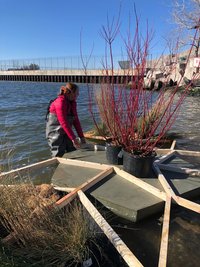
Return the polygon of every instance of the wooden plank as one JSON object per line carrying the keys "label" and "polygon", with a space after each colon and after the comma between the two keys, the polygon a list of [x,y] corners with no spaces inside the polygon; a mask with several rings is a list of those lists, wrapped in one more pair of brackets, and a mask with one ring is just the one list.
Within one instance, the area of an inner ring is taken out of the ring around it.
{"label": "wooden plank", "polygon": [[174,150],[176,145],[176,140],[173,140],[173,141],[170,148],[172,150]]}
{"label": "wooden plank", "polygon": [[175,150],[170,150],[170,152],[169,152],[165,155],[161,156],[161,157],[154,161],[154,163],[160,163],[161,164],[162,163],[174,155],[175,155],[176,151],[175,153]]}
{"label": "wooden plank", "polygon": [[74,190],[75,190],[75,188],[69,187],[63,187],[57,186],[53,184],[52,185],[55,190],[66,192],[70,192]]}
{"label": "wooden plank", "polygon": [[20,174],[26,171],[34,170],[39,168],[48,166],[53,164],[58,163],[58,162],[57,158],[53,158],[46,160],[23,167],[9,171],[10,172],[1,173],[0,175],[0,179],[5,177],[8,176],[13,175]]}
{"label": "wooden plank", "polygon": [[173,190],[164,176],[161,172],[159,168],[155,162],[153,164],[154,171],[155,170],[158,175],[158,178],[164,189],[167,195],[173,198],[174,199],[176,199],[176,195]]}
{"label": "wooden plank", "polygon": [[87,190],[101,180],[106,177],[113,172],[113,168],[111,167],[110,167],[105,170],[104,170],[95,176],[76,188],[68,194],[56,202],[56,206],[60,208],[64,207],[66,205],[72,200],[76,197],[78,191],[80,190],[85,191]]}
{"label": "wooden plank", "polygon": [[159,260],[158,267],[166,267],[167,265],[167,259],[168,245],[169,231],[170,217],[171,201],[171,197],[167,196],[165,206],[163,222],[162,232],[161,243],[159,256]]}
{"label": "wooden plank", "polygon": [[195,151],[181,150],[174,150],[181,155],[196,156],[200,157],[200,152],[199,151]]}
{"label": "wooden plank", "polygon": [[130,250],[108,223],[93,205],[82,191],[79,191],[78,193],[80,200],[86,209],[98,225],[102,230],[107,237],[114,246],[124,260],[127,264],[127,266],[132,267],[139,267],[143,266],[133,253]]}
{"label": "wooden plank", "polygon": [[155,151],[158,153],[162,154],[166,154],[172,151],[171,148],[167,149],[162,148],[164,149],[159,148],[155,148]]}
{"label": "wooden plank", "polygon": [[162,185],[167,195],[171,197],[175,200],[177,204],[181,206],[194,211],[195,212],[200,213],[200,205],[194,202],[188,200],[176,195],[171,187],[157,165],[158,164],[153,164],[155,169],[158,174],[158,178]]}
{"label": "wooden plank", "polygon": [[22,186],[27,184],[19,183],[21,184],[0,184],[0,188],[6,187],[7,189],[7,187],[10,188],[16,188],[14,187],[21,185],[19,186],[23,185]]}
{"label": "wooden plank", "polygon": [[115,172],[121,176],[123,178],[136,185],[150,193],[163,200],[166,200],[166,196],[165,192],[162,191],[151,185],[136,177],[122,170],[117,167],[114,167]]}
{"label": "wooden plank", "polygon": [[110,167],[109,165],[97,163],[84,161],[74,159],[58,158],[59,163],[67,164],[70,165],[74,166],[90,168],[104,170],[108,168],[109,167]]}
{"label": "wooden plank", "polygon": [[159,168],[160,169],[170,171],[182,173],[189,174],[192,176],[200,176],[200,170],[196,169],[186,168],[180,167],[176,167],[171,165],[161,164],[158,163],[157,165]]}
{"label": "wooden plank", "polygon": [[176,200],[178,204],[179,205],[183,207],[191,210],[195,212],[200,213],[200,204],[198,204],[189,200],[185,199],[181,197],[177,196],[177,200]]}

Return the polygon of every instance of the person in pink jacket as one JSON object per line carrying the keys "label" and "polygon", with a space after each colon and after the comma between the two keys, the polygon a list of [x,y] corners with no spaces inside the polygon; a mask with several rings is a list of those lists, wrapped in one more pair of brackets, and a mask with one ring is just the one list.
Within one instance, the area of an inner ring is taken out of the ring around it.
{"label": "person in pink jacket", "polygon": [[[67,83],[66,86],[62,86],[60,89],[60,93],[56,99],[52,102],[49,108],[49,112],[47,116],[46,132],[46,136],[49,145],[51,149],[51,153],[54,158],[56,156],[61,157],[67,152],[70,152],[79,148],[81,143],[85,143],[85,140],[80,122],[78,117],[77,110],[77,105],[76,100],[79,94],[79,89],[77,85],[72,83]],[[72,128],[73,125],[80,139],[77,138]]]}

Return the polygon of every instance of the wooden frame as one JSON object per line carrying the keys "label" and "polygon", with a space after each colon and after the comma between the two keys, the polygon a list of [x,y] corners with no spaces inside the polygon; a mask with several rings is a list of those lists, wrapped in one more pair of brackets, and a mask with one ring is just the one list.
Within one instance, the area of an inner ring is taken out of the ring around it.
{"label": "wooden frame", "polygon": [[93,205],[82,191],[80,190],[78,193],[80,200],[89,213],[107,237],[127,264],[127,266],[132,267],[141,267],[143,266],[140,262],[130,250],[108,223],[99,212]]}
{"label": "wooden frame", "polygon": [[90,167],[102,170],[101,172],[89,180],[82,184],[76,188],[65,188],[59,187],[59,190],[65,191],[69,190],[71,192],[56,202],[56,208],[62,208],[69,203],[78,195],[80,200],[91,216],[99,226],[103,232],[107,237],[127,264],[127,266],[132,267],[141,267],[143,266],[140,262],[136,257],[125,244],[116,233],[103,217],[97,210],[89,200],[84,193],[84,192],[98,182],[106,177],[114,171],[113,167],[109,165],[79,161],[77,160],[62,159],[58,158],[59,162],[62,163],[71,165],[76,166],[86,167]]}
{"label": "wooden frame", "polygon": [[162,174],[161,169],[162,169],[183,173],[188,173],[194,175],[199,175],[199,170],[186,168],[177,168],[173,166],[163,164],[166,160],[173,156],[177,153],[183,155],[185,155],[200,156],[200,152],[193,151],[189,151],[173,150],[173,148],[172,147],[172,151],[167,153],[166,155],[155,161],[153,165],[154,169],[158,176],[158,178],[163,187],[166,194],[165,210],[164,215],[161,242],[160,250],[159,261],[158,267],[166,267],[167,265],[167,261],[168,241],[169,235],[170,217],[171,201],[172,199],[179,205],[183,207],[191,210],[195,212],[200,213],[200,205],[196,203],[183,198],[175,194],[175,193],[168,182],[164,175]]}
{"label": "wooden frame", "polygon": [[165,201],[165,206],[161,240],[159,259],[158,267],[167,267],[167,258],[168,244],[170,220],[171,201],[173,200],[179,205],[195,212],[200,213],[200,205],[196,203],[178,196],[174,191],[163,174],[161,170],[167,170],[182,173],[187,173],[195,176],[200,174],[200,170],[188,168],[177,168],[170,164],[166,165],[164,162],[177,154],[192,156],[200,156],[200,152],[194,151],[175,150],[175,141],[169,149],[157,149],[157,151],[165,154],[154,162],[153,167],[157,175],[159,180],[163,187],[163,191],[120,169],[119,167],[102,164],[83,161],[73,159],[55,158],[47,160],[4,173],[0,174],[0,179],[9,175],[21,174],[23,172],[48,166],[56,163],[60,163],[80,167],[92,168],[100,170],[100,173],[96,175],[76,188],[60,187],[55,186],[55,189],[63,191],[71,192],[55,203],[55,207],[62,208],[72,201],[77,195],[83,205],[111,242],[125,261],[128,266],[143,266],[135,256],[127,247],[89,200],[85,195],[84,192],[101,180],[105,178],[113,172],[117,173],[123,178],[133,183],[137,186],[145,190],[149,193]]}
{"label": "wooden frame", "polygon": [[[199,213],[200,211],[200,205],[188,200],[176,195],[171,187],[162,173],[160,169],[164,169],[164,162],[172,157],[177,154],[175,149],[174,151],[175,143],[173,143],[171,149],[163,150],[161,151],[166,154],[164,155],[154,162],[154,168],[163,187],[164,191],[160,190],[138,178],[120,169],[119,167],[113,166],[115,172],[125,179],[131,182],[150,193],[161,199],[165,201],[165,206],[163,223],[161,241],[159,259],[158,267],[167,267],[167,262],[168,242],[169,236],[170,216],[171,204],[172,198],[179,205],[187,208]],[[177,171],[186,172],[192,174],[198,174],[198,170],[194,169],[185,169],[181,168],[176,170]],[[136,261],[131,260],[131,262],[134,262],[134,265],[129,265],[132,264],[126,261],[129,266],[139,266],[136,264],[141,264],[136,257],[132,253],[132,255]],[[79,197],[84,195],[80,189],[78,192]],[[191,150],[190,152],[186,153],[190,155],[192,154]],[[91,210],[88,208],[89,213],[92,214]],[[116,244],[113,244],[115,247],[118,251]],[[195,155],[199,155],[199,153],[194,153]],[[112,239],[108,239],[113,243]],[[87,203],[90,203],[89,200],[87,200]],[[85,163],[87,167],[87,162],[85,162]],[[169,167],[170,169],[170,164]]]}

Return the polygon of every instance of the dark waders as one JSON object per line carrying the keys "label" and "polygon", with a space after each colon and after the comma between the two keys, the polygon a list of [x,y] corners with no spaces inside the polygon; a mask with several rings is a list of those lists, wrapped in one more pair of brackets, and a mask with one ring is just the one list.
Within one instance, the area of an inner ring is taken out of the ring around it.
{"label": "dark waders", "polygon": [[[48,141],[49,147],[50,145],[52,157],[62,157],[66,152],[70,152],[76,150],[72,142],[67,135],[59,123],[57,119],[57,116],[54,114],[49,113],[47,120],[46,129],[46,137]],[[70,115],[66,117],[70,125],[72,126],[74,117]]]}

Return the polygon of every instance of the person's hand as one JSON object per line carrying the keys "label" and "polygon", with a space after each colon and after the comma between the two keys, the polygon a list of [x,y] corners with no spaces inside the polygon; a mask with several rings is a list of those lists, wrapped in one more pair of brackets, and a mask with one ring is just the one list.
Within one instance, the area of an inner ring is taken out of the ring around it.
{"label": "person's hand", "polygon": [[79,138],[76,138],[72,140],[73,146],[77,149],[79,149],[81,147],[80,140]]}
{"label": "person's hand", "polygon": [[82,144],[86,144],[86,141],[84,137],[82,137],[81,139],[80,137],[81,143]]}

